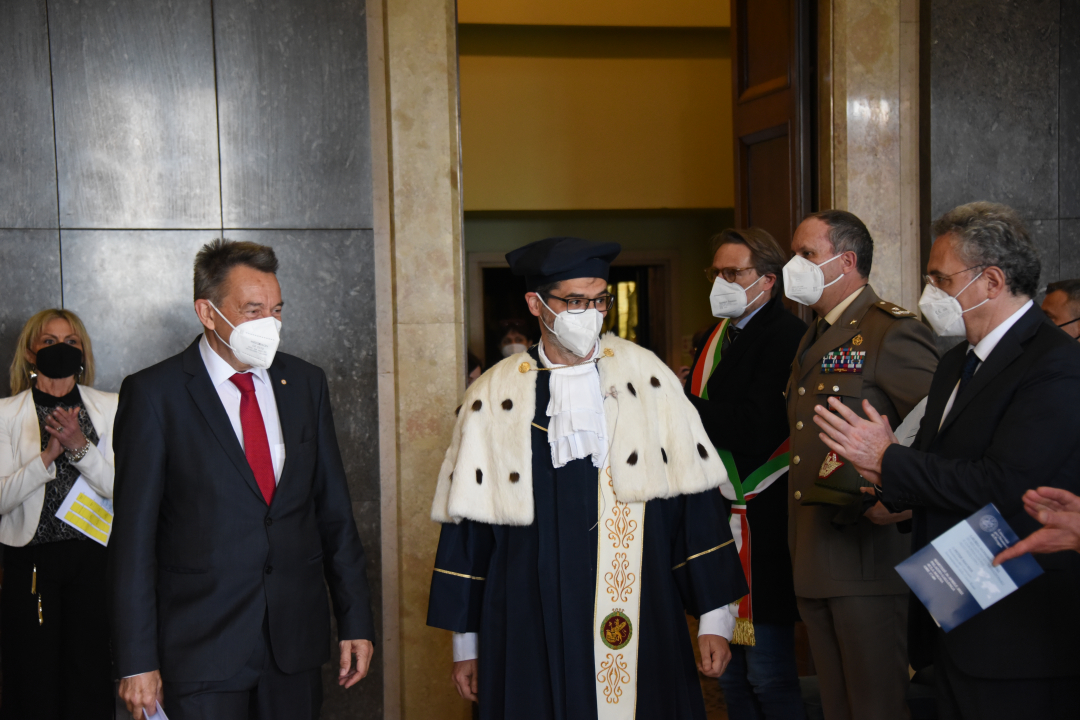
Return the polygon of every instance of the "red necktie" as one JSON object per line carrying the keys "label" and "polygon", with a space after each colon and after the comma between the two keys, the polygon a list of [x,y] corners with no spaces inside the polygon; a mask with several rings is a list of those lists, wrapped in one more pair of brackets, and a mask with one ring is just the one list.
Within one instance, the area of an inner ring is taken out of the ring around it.
{"label": "red necktie", "polygon": [[230,379],[241,392],[240,413],[245,455],[267,504],[271,503],[276,487],[274,471],[265,426],[256,395],[252,375],[247,373],[236,373]]}

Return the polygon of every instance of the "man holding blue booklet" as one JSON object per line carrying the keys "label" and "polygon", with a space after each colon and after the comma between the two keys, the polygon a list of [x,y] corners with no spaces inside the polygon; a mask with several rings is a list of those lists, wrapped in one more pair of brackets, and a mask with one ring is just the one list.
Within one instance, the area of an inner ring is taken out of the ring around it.
{"label": "man holding blue booklet", "polygon": [[[1037,250],[1014,211],[1002,205],[974,203],[956,208],[937,220],[920,309],[938,334],[967,337],[944,356],[934,376],[919,432],[910,448],[898,444],[887,421],[868,406],[866,421],[833,400],[815,416],[826,444],[877,485],[881,500],[893,510],[913,509],[913,550],[917,551],[990,502],[1022,539],[1040,527],[1024,509],[1024,492],[1042,486],[1080,490],[1080,426],[1074,419],[1080,400],[1080,346],[1051,323],[1031,299],[1037,294],[1041,266]],[[1038,556],[1043,574],[946,634],[914,597],[909,616],[910,663],[917,669],[933,664],[937,685],[939,718],[1074,718],[1080,693],[1080,626],[1075,613],[1080,600],[1080,555],[1068,551]]]}

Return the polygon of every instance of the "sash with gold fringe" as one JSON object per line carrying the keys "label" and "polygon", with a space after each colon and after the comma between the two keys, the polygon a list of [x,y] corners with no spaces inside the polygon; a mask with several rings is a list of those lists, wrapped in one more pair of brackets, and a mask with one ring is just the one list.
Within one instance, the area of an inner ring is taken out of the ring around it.
{"label": "sash with gold fringe", "polygon": [[755,470],[744,480],[740,479],[732,454],[728,450],[717,448],[718,453],[724,464],[731,484],[720,488],[724,495],[732,504],[732,510],[729,516],[729,523],[750,592],[745,598],[730,605],[729,609],[736,617],[736,625],[732,640],[733,644],[755,646],[752,603],[753,583],[751,569],[751,534],[746,512],[748,502],[766,489],[788,470],[790,455],[790,437],[776,449],[764,464]]}

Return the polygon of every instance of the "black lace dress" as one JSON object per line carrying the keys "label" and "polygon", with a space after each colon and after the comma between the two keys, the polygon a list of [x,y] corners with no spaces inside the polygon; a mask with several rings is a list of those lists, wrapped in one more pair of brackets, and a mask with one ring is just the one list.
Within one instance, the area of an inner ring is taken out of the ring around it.
{"label": "black lace dress", "polygon": [[[90,541],[86,536],[56,517],[56,513],[80,475],[79,471],[64,452],[55,460],[56,478],[46,484],[44,503],[36,533],[29,545],[68,540]],[[53,397],[34,388],[32,392],[38,419],[41,436],[41,450],[45,450],[51,438],[45,427],[45,418],[59,406],[68,411],[78,406],[80,428],[90,443],[96,445],[99,438],[82,403],[77,386],[64,397]]]}

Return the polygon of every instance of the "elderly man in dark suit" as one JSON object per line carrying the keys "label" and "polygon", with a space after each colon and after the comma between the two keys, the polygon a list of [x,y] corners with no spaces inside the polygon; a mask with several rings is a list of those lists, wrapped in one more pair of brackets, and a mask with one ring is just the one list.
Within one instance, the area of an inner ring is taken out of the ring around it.
{"label": "elderly man in dark suit", "polygon": [[[1080,429],[1075,412],[1080,403],[1080,346],[1052,324],[1033,302],[1041,272],[1038,252],[1014,211],[1002,205],[974,203],[953,209],[934,224],[935,240],[929,259],[927,285],[920,306],[939,334],[963,334],[967,339],[945,355],[935,374],[918,434],[911,448],[897,444],[889,425],[868,405],[864,420],[834,401],[817,409],[817,421],[829,446],[881,487],[881,497],[890,507],[914,509],[914,549],[919,549],[988,503],[993,503],[1021,538],[1039,529],[1038,521],[1023,511],[1024,491],[1047,486],[1077,491],[1080,462]],[[1044,574],[945,635],[919,603],[913,600],[910,627],[911,660],[916,669],[933,663],[937,685],[939,718],[979,719],[1031,717],[1045,720],[1076,717],[1080,677],[1080,624],[1075,617],[1080,598],[1080,557],[1069,551],[1039,556]]]}
{"label": "elderly man in dark suit", "polygon": [[908,515],[892,513],[859,491],[857,474],[846,472],[815,433],[814,408],[830,397],[859,414],[863,400],[870,400],[896,427],[927,394],[938,357],[931,333],[911,312],[877,296],[868,281],[873,257],[873,238],[859,218],[845,211],[826,210],[807,217],[797,229],[791,246],[796,255],[784,269],[785,291],[791,299],[809,305],[818,316],[797,350],[787,391],[788,414],[791,431],[790,530],[795,591],[801,616],[806,625],[820,684],[823,709],[829,720],[899,720],[907,717],[908,662],[906,648],[907,587],[893,567],[910,554],[910,537],[897,527]]}
{"label": "elderly man in dark suit", "polygon": [[372,654],[373,629],[363,550],[358,536],[334,427],[325,375],[318,367],[277,351],[282,303],[273,249],[255,244],[217,240],[203,247],[195,261],[195,309],[206,331],[182,353],[127,378],[121,387],[114,442],[116,454],[115,526],[110,551],[114,651],[121,680],[120,694],[134,718],[153,714],[159,700],[171,720],[312,719],[319,717],[322,697],[320,666],[330,658],[328,584],[340,633],[339,684],[351,686],[366,674]]}
{"label": "elderly man in dark suit", "polygon": [[798,619],[787,542],[787,502],[786,461],[777,450],[789,439],[783,392],[795,351],[807,326],[783,307],[780,273],[787,258],[773,237],[759,227],[725,231],[714,238],[713,262],[705,272],[712,286],[710,299],[714,315],[722,320],[710,332],[686,382],[686,392],[701,416],[705,430],[727,464],[732,487],[738,486],[742,496],[727,501],[744,569],[752,593],[738,603],[731,662],[720,680],[731,720],[797,720],[804,717],[794,652],[794,622]]}

